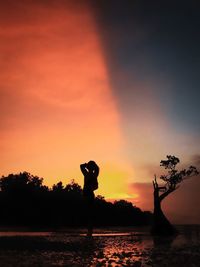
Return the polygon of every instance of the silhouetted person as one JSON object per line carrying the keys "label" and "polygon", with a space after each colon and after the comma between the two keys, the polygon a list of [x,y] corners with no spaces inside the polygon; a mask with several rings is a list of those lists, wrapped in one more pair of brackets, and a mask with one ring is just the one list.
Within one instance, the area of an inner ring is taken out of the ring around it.
{"label": "silhouetted person", "polygon": [[92,236],[93,228],[93,221],[92,216],[93,218],[94,198],[95,200],[94,190],[98,189],[98,183],[97,178],[99,174],[99,168],[97,164],[93,161],[88,161],[90,162],[82,164],[81,163],[80,168],[84,176],[84,180],[83,195],[86,201],[87,209],[88,230],[87,236]]}

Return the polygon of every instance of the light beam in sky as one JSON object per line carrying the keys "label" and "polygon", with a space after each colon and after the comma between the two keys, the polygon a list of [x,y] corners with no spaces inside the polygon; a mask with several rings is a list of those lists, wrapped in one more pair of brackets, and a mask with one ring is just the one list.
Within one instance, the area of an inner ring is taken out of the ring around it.
{"label": "light beam in sky", "polygon": [[1,119],[3,123],[1,134],[1,174],[5,175],[11,172],[17,172],[25,170],[45,178],[44,183],[51,185],[61,179],[65,183],[74,178],[82,185],[82,175],[79,169],[79,164],[90,159],[96,160],[102,170],[100,176],[100,188],[99,192],[107,197],[114,194],[116,197],[126,191],[126,185],[124,181],[124,176],[127,169],[123,153],[123,141],[119,125],[119,114],[110,88],[106,66],[92,14],[88,5],[67,4],[59,1],[53,5],[45,6],[42,2],[30,2],[24,5],[13,3],[9,8],[5,5],[14,16],[8,18],[2,17],[0,21],[7,20],[5,27],[0,30],[1,39],[0,50],[3,57],[1,64],[2,71],[0,75],[1,93],[3,100],[1,104]]}

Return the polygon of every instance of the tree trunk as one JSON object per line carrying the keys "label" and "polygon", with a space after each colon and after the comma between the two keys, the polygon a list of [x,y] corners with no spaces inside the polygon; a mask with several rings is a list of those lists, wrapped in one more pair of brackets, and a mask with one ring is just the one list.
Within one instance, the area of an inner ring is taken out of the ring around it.
{"label": "tree trunk", "polygon": [[173,235],[177,234],[177,231],[171,224],[163,213],[162,209],[161,208],[161,202],[162,200],[159,195],[159,190],[158,186],[156,189],[154,186],[154,205],[153,222],[153,226],[151,232],[154,235]]}

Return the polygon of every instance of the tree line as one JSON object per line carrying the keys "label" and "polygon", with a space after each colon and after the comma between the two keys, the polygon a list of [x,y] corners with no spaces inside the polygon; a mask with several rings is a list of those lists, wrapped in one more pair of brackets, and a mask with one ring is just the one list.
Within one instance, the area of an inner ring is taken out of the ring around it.
{"label": "tree line", "polygon": [[[57,228],[62,227],[85,227],[87,223],[86,215],[87,211],[82,192],[81,186],[73,180],[68,184],[65,187],[61,181],[55,184],[50,188],[42,183],[44,179],[26,172],[22,172],[17,174],[10,174],[7,176],[2,176],[0,179],[0,226],[18,226],[42,228],[43,227]],[[152,214],[148,211],[144,211],[125,200],[120,200],[113,203],[106,201],[103,196],[98,195],[95,200],[93,219],[95,227],[114,226],[132,226],[149,225],[152,220]]]}

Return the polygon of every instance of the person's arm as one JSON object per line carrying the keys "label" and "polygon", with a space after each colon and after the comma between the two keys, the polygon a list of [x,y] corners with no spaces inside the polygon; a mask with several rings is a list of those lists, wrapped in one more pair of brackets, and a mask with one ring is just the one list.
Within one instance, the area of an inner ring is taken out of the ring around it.
{"label": "person's arm", "polygon": [[98,176],[99,174],[99,168],[97,164],[95,164],[94,171],[95,175]]}
{"label": "person's arm", "polygon": [[80,166],[81,172],[83,173],[84,177],[88,172],[86,168],[87,164],[85,163],[83,164],[81,164]]}

